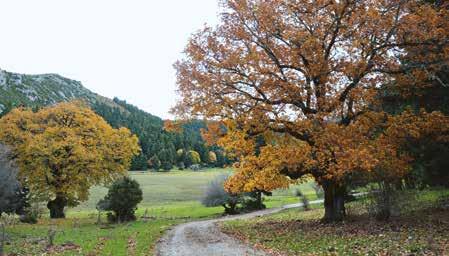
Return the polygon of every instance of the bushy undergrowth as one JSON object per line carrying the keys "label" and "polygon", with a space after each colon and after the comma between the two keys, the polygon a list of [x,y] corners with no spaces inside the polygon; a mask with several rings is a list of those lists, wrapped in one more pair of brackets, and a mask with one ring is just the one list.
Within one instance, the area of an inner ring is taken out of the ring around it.
{"label": "bushy undergrowth", "polygon": [[285,211],[269,216],[248,220],[237,220],[224,223],[222,227],[225,232],[260,248],[264,248],[276,255],[413,255],[449,255],[449,237],[446,232],[449,228],[449,200],[449,190],[425,190],[423,191],[406,191],[406,195],[398,198],[404,201],[399,201],[400,215],[393,214],[389,222],[376,221],[367,213],[366,202],[367,198],[361,198],[357,201],[348,203],[348,207],[351,211],[351,215],[346,221],[339,223],[325,224],[320,221],[325,210],[321,208],[308,211],[300,211],[293,209]]}
{"label": "bushy undergrowth", "polygon": [[237,205],[242,202],[242,195],[236,195],[228,193],[224,188],[224,184],[229,177],[230,176],[226,174],[217,176],[215,180],[211,181],[207,187],[204,195],[200,202],[205,206],[210,207],[223,206],[225,210],[225,213],[230,214],[234,214],[238,213],[237,209]]}
{"label": "bushy undergrowth", "polygon": [[108,216],[108,220],[111,222],[121,222],[132,221],[136,219],[135,212],[138,204],[142,201],[143,197],[142,191],[138,182],[128,177],[122,179],[115,182],[110,188],[105,198],[99,202],[97,206],[99,210],[109,211]]}

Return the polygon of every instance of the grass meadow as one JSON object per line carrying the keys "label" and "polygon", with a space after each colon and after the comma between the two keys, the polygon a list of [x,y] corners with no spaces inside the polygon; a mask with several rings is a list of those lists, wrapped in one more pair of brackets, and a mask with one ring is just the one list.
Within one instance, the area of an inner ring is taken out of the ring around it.
{"label": "grass meadow", "polygon": [[[206,187],[215,177],[224,173],[232,172],[232,169],[208,169],[200,172],[186,171],[158,172],[135,172],[130,174],[132,178],[138,181],[143,191],[144,198],[137,211],[138,221],[131,223],[112,225],[106,224],[105,216],[102,216],[102,224],[97,224],[98,214],[95,208],[97,202],[107,194],[107,187],[95,187],[91,189],[89,200],[74,208],[67,210],[67,219],[61,220],[50,220],[46,212],[36,225],[13,223],[7,227],[8,241],[6,245],[6,252],[13,255],[133,255],[153,255],[154,246],[157,241],[170,226],[192,220],[218,217],[224,212],[222,207],[207,208],[201,205],[199,201]],[[275,191],[272,197],[267,197],[265,202],[268,207],[275,207],[300,201],[294,195],[294,191],[298,188],[311,199],[315,199],[316,195],[312,187],[313,182],[293,186],[287,190]],[[48,235],[51,230],[56,230],[55,246],[50,249],[46,248],[48,244]],[[146,214],[147,219],[139,218]]]}

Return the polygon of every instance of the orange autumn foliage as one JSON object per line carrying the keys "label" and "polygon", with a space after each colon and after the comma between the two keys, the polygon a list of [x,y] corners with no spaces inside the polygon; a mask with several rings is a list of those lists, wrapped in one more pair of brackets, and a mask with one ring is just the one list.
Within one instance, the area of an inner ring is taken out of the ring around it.
{"label": "orange autumn foliage", "polygon": [[[397,178],[408,172],[412,158],[401,150],[406,142],[424,136],[429,136],[437,140],[446,140],[449,127],[448,117],[441,114],[407,111],[395,117],[382,112],[380,106],[381,87],[386,84],[404,88],[404,94],[408,87],[427,86],[433,74],[449,61],[449,12],[445,9],[437,9],[420,1],[384,0],[357,1],[301,0],[222,0],[223,12],[221,22],[216,28],[206,27],[192,37],[185,51],[186,57],[177,63],[178,89],[181,99],[173,111],[179,116],[201,117],[219,121],[227,127],[226,133],[214,126],[203,134],[206,139],[216,142],[238,161],[236,174],[225,184],[228,191],[235,193],[244,191],[269,190],[287,186],[299,178],[310,174],[320,183],[328,182],[341,183],[348,174],[356,172],[373,173],[380,169]],[[266,143],[256,155],[256,136],[263,136]],[[409,55],[409,51],[425,51],[427,55]]]}

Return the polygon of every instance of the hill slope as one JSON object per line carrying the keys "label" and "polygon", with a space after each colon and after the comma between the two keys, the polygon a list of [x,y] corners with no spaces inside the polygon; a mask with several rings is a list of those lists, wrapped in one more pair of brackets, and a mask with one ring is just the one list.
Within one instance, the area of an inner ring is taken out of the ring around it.
{"label": "hill slope", "polygon": [[205,126],[197,123],[191,123],[183,134],[175,134],[169,133],[163,130],[163,120],[158,117],[141,110],[117,98],[111,99],[101,96],[85,88],[80,82],[69,79],[56,74],[30,75],[20,74],[8,72],[0,69],[0,117],[16,106],[38,107],[50,105],[59,102],[81,99],[87,102],[95,112],[101,116],[110,124],[114,127],[127,127],[139,137],[143,153],[134,159],[132,169],[137,170],[142,170],[147,168],[148,160],[155,156],[160,162],[160,168],[169,169],[179,161],[178,157],[176,153],[178,149],[182,149],[186,152],[189,150],[197,150],[203,157],[203,162],[207,163],[209,148],[205,146],[204,142],[200,135],[200,129]]}

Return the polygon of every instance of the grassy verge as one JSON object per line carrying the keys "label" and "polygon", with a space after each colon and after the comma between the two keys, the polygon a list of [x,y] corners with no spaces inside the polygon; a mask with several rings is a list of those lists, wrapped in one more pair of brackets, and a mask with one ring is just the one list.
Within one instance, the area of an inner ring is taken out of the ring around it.
{"label": "grassy verge", "polygon": [[[19,255],[41,255],[45,253],[56,255],[152,255],[154,246],[157,241],[170,226],[190,220],[219,216],[222,212],[221,207],[211,208],[206,208],[195,202],[182,202],[175,204],[147,208],[149,218],[145,220],[141,218],[136,222],[112,225],[106,224],[97,225],[97,215],[93,212],[69,212],[68,218],[64,220],[57,220],[41,219],[37,225],[19,224],[8,227],[7,231],[10,241],[6,247],[6,252]],[[56,230],[55,247],[50,249],[46,248],[48,244],[48,233],[51,229]],[[141,217],[144,213],[144,209],[140,209],[137,215]]]}
{"label": "grassy verge", "polygon": [[232,221],[222,224],[222,229],[226,232],[259,247],[267,249],[279,255],[449,255],[449,211],[444,209],[431,207],[438,198],[444,197],[449,198],[449,190],[423,191],[416,200],[416,206],[403,216],[394,218],[389,222],[379,222],[371,219],[363,211],[363,203],[355,202],[349,205],[350,210],[358,213],[350,217],[346,222],[330,225],[321,224],[320,219],[325,211],[321,208],[305,212],[298,209],[287,210],[274,215],[251,220],[244,220]]}
{"label": "grassy verge", "polygon": [[[103,187],[95,187],[91,189],[89,200],[76,208],[67,210],[67,219],[63,220],[53,221],[46,218],[41,219],[37,225],[18,224],[7,227],[8,241],[5,252],[15,255],[41,255],[45,253],[53,255],[152,255],[154,246],[157,241],[170,226],[193,220],[218,217],[223,213],[223,208],[219,207],[207,208],[200,204],[199,200],[209,182],[222,173],[233,171],[229,169],[210,169],[202,172],[182,171],[175,171],[167,173],[134,173],[130,175],[139,182],[143,191],[144,199],[137,212],[137,216],[142,217],[146,211],[149,218],[146,222],[142,219],[132,223],[115,225],[97,225],[97,213],[94,206],[107,193],[107,189]],[[286,190],[275,191],[273,196],[266,199],[267,207],[276,207],[286,204],[298,202],[298,198],[294,197],[294,192],[298,187],[305,194],[312,198],[316,197],[310,183],[299,185]],[[56,247],[47,250],[48,231],[52,229],[56,230],[55,243]]]}

